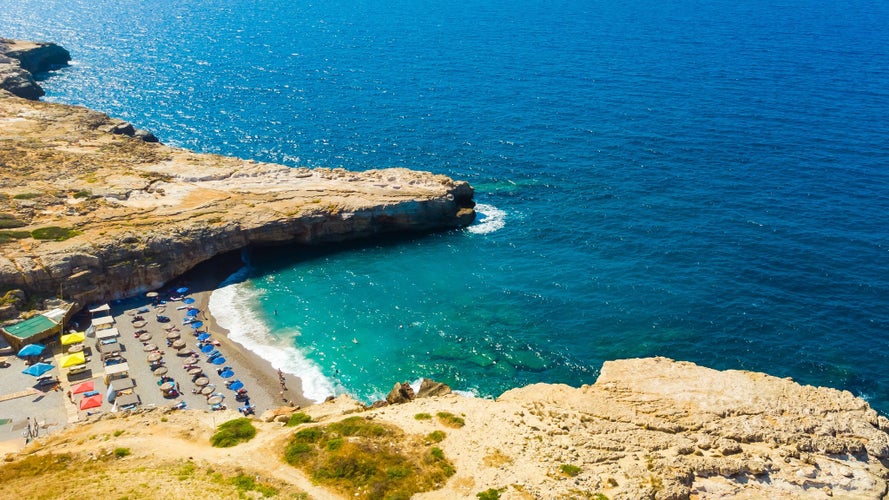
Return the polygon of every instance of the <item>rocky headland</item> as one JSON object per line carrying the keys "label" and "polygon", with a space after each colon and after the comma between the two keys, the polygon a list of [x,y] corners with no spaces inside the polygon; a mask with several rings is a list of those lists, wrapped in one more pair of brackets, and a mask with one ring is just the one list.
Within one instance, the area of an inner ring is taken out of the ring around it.
{"label": "rocky headland", "polygon": [[[7,317],[14,306],[61,294],[80,303],[123,297],[160,286],[214,256],[256,245],[286,244],[307,245],[356,239],[387,233],[425,232],[466,226],[474,220],[473,190],[468,184],[440,175],[398,168],[352,172],[340,169],[305,169],[198,153],[162,145],[152,136],[123,121],[85,108],[32,100],[41,92],[19,92],[31,100],[10,93],[22,86],[6,83],[0,94],[0,295]],[[2,40],[0,56],[22,64],[8,64],[0,72],[47,68],[64,59],[56,46]]]}

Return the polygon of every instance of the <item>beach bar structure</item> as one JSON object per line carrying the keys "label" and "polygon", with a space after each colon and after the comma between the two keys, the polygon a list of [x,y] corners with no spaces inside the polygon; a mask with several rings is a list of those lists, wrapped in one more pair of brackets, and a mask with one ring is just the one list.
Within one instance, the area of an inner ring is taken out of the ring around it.
{"label": "beach bar structure", "polygon": [[0,327],[0,332],[13,349],[17,350],[26,345],[44,341],[61,332],[73,309],[73,303],[66,308],[57,308],[34,316],[24,321]]}
{"label": "beach bar structure", "polygon": [[111,381],[120,378],[128,377],[129,371],[128,363],[124,362],[105,367],[104,381],[107,386]]}

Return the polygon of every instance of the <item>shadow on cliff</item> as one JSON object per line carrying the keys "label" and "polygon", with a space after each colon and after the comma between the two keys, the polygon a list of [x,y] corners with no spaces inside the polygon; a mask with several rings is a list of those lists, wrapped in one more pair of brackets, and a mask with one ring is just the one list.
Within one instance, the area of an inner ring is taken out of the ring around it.
{"label": "shadow on cliff", "polygon": [[194,293],[211,291],[246,265],[257,262],[263,262],[261,274],[248,273],[245,278],[271,274],[287,268],[298,262],[305,262],[345,252],[350,252],[370,248],[390,248],[420,241],[431,236],[423,233],[401,235],[389,234],[354,241],[325,243],[316,245],[287,244],[268,246],[253,246],[216,256],[195,266],[190,270],[166,284],[163,289],[174,289],[184,286]]}

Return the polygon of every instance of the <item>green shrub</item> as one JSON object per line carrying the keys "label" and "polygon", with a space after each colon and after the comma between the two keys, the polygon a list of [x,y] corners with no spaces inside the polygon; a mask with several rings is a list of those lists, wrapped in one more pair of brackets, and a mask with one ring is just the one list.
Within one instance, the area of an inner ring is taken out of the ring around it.
{"label": "green shrub", "polygon": [[254,437],[256,433],[256,429],[249,418],[239,418],[224,423],[219,426],[216,433],[211,438],[211,444],[215,447],[231,447],[243,442],[248,441]]}
{"label": "green shrub", "polygon": [[498,489],[490,488],[490,489],[477,493],[476,496],[481,500],[499,500],[500,496],[504,489]]}
{"label": "green shrub", "polygon": [[362,417],[351,417],[328,425],[305,428],[294,433],[284,452],[285,461],[302,469],[317,483],[330,487],[350,497],[381,499],[408,499],[416,493],[439,487],[456,472],[441,450],[434,456],[420,451],[425,449],[419,436],[413,437],[406,436],[400,429],[370,421]]}
{"label": "green shrub", "polygon": [[417,420],[428,420],[432,418],[432,416],[428,413],[418,413],[413,417]]}
{"label": "green shrub", "polygon": [[453,414],[448,412],[438,412],[437,416],[442,424],[449,427],[458,428],[463,427],[465,423],[464,419]]}
{"label": "green shrub", "polygon": [[384,426],[370,422],[364,418],[356,416],[357,417],[351,417],[329,425],[328,429],[333,432],[338,433],[343,436],[379,437],[387,434],[387,430]]}
{"label": "green shrub", "polygon": [[47,226],[49,227],[39,228],[31,231],[31,236],[36,239],[41,240],[63,241],[80,234],[80,232],[72,229],[53,226]]}
{"label": "green shrub", "polygon": [[122,458],[127,456],[131,454],[131,452],[129,448],[124,448],[120,447],[122,448],[116,448],[113,453],[116,458]]}
{"label": "green shrub", "polygon": [[20,193],[15,195],[14,194],[13,198],[19,200],[25,200],[37,198],[41,196],[41,194],[37,193]]}
{"label": "green shrub", "polygon": [[278,490],[271,486],[256,482],[252,477],[242,474],[237,475],[229,480],[238,490],[240,494],[250,491],[256,491],[266,498],[275,496],[278,494]]}
{"label": "green shrub", "polygon": [[75,192],[73,195],[74,198],[88,198],[92,196],[91,192],[87,190],[82,190]]}
{"label": "green shrub", "polygon": [[5,229],[22,227],[26,225],[26,223],[19,220],[10,214],[0,213],[0,229]]}
{"label": "green shrub", "polygon": [[27,238],[31,236],[30,232],[24,231],[0,231],[0,243],[3,243],[14,240]]}
{"label": "green shrub", "polygon": [[286,426],[296,426],[305,423],[311,422],[312,420],[310,416],[302,412],[299,412],[292,414],[286,424]]}
{"label": "green shrub", "polygon": [[440,430],[436,430],[427,435],[427,439],[433,442],[438,443],[445,439],[446,433]]}
{"label": "green shrub", "polygon": [[574,477],[581,473],[582,469],[577,466],[569,464],[562,464],[559,469],[561,472],[563,474],[570,477]]}

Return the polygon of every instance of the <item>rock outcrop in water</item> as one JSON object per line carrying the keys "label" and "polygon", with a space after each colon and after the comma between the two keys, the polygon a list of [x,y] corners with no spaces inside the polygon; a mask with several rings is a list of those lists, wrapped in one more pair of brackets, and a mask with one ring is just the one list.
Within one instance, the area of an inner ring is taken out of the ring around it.
{"label": "rock outcrop in water", "polygon": [[67,64],[70,60],[70,55],[68,51],[54,43],[42,43],[0,38],[0,89],[4,89],[19,97],[35,100],[44,95],[44,91],[36,82],[33,77],[33,73],[38,73]]}
{"label": "rock outcrop in water", "polygon": [[[290,244],[307,245],[364,238],[385,233],[425,232],[466,226],[474,220],[473,189],[465,182],[458,182],[444,176],[398,168],[357,172],[343,170],[296,168],[187,151],[158,144],[127,123],[84,108],[27,100],[0,89],[0,300],[8,290],[22,289],[30,298],[63,295],[83,303],[121,297],[158,287],[211,257],[253,245]],[[41,45],[36,55],[20,55],[31,66],[58,60]]]}

